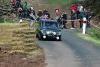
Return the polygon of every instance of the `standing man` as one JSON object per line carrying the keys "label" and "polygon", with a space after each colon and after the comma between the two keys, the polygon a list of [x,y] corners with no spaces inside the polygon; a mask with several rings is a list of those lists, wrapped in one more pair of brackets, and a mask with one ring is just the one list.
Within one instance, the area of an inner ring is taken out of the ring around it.
{"label": "standing man", "polygon": [[63,12],[62,17],[62,23],[64,28],[68,28],[66,27],[67,19],[67,13],[65,12]]}
{"label": "standing man", "polygon": [[71,14],[71,21],[72,19],[71,23],[72,27],[71,29],[74,29],[75,27],[75,21],[77,18],[77,4],[73,4],[70,6]]}
{"label": "standing man", "polygon": [[55,11],[55,18],[61,27],[63,28],[62,20],[61,13],[59,8],[56,8]]}
{"label": "standing man", "polygon": [[12,8],[14,8],[15,10],[16,4],[16,0],[12,0],[10,1],[11,3]]}
{"label": "standing man", "polygon": [[39,21],[43,14],[42,10],[39,10],[37,13],[37,21]]}
{"label": "standing man", "polygon": [[49,10],[48,12],[45,8],[43,11],[43,15],[45,19],[49,19],[50,17],[50,15]]}
{"label": "standing man", "polygon": [[57,19],[61,16],[61,12],[60,9],[56,8],[58,9],[55,9],[55,11],[56,19]]}
{"label": "standing man", "polygon": [[55,14],[56,16],[60,16],[61,14],[60,9],[56,8],[58,9],[55,9]]}
{"label": "standing man", "polygon": [[23,16],[24,18],[28,18],[28,10],[30,9],[30,5],[27,1],[23,1],[22,4],[23,12]]}
{"label": "standing man", "polygon": [[18,12],[19,19],[19,23],[22,23],[23,19],[22,21],[23,16],[22,13],[23,15],[23,10],[20,6],[20,9],[19,7],[17,12]]}
{"label": "standing man", "polygon": [[72,14],[74,10],[76,13],[77,9],[77,4],[72,4],[70,7],[71,12]]}
{"label": "standing man", "polygon": [[77,18],[76,10],[75,12],[73,9],[71,16],[71,24],[72,28],[70,29],[74,29],[75,27],[75,21]]}
{"label": "standing man", "polygon": [[84,8],[79,2],[77,9],[77,14],[79,20],[80,18],[79,24],[80,22],[80,28],[82,28],[82,22],[84,15]]}
{"label": "standing man", "polygon": [[33,24],[36,20],[36,16],[35,11],[33,7],[31,7],[28,11],[28,16],[30,20],[29,23],[30,28],[33,28]]}
{"label": "standing man", "polygon": [[16,0],[16,8],[20,8],[21,7],[22,9],[21,0]]}

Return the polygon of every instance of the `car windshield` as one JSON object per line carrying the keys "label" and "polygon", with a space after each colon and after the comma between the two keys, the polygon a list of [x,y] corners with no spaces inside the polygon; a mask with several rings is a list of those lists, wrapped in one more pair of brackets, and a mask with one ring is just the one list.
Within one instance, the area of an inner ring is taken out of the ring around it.
{"label": "car windshield", "polygon": [[44,25],[45,28],[50,28],[57,29],[59,26],[57,22],[45,22]]}

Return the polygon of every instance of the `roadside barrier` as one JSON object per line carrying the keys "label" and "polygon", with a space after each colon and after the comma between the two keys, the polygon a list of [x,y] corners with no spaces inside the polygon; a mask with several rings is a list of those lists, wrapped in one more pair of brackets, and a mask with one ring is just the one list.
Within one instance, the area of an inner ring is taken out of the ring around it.
{"label": "roadside barrier", "polygon": [[[80,19],[75,19],[77,20],[66,20],[66,22],[71,23],[73,21],[74,21],[77,28],[78,28],[79,23]],[[98,22],[96,21],[91,20],[90,23],[91,26],[96,28],[99,29],[100,29],[100,27],[94,24],[93,22]],[[86,31],[86,27],[85,29],[86,25],[87,24],[83,24],[85,27],[82,27],[82,32],[84,35]]]}
{"label": "roadside barrier", "polygon": [[[96,22],[91,20],[90,22],[90,26],[91,24],[92,26],[97,28],[100,29],[100,27],[99,27],[92,22]],[[76,20],[66,20],[66,22],[72,22],[73,21],[77,23],[81,20],[78,19]]]}
{"label": "roadside barrier", "polygon": [[96,22],[94,21],[90,21],[90,24],[94,27],[100,29],[100,27],[99,27],[92,22]]}

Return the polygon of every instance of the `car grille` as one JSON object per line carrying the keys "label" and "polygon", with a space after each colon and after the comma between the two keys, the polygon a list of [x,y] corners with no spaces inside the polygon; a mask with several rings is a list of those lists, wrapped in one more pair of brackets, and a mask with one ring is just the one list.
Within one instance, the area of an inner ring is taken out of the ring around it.
{"label": "car grille", "polygon": [[52,33],[48,34],[48,36],[55,36],[53,35],[55,34]]}

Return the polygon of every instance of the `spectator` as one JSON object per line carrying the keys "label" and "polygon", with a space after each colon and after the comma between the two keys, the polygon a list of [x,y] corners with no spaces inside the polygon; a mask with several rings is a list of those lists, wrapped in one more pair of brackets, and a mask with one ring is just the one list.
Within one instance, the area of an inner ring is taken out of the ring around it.
{"label": "spectator", "polygon": [[71,12],[72,14],[74,10],[76,13],[77,9],[77,4],[72,4],[70,7]]}
{"label": "spectator", "polygon": [[55,9],[55,14],[56,16],[60,16],[61,14],[60,9]]}
{"label": "spectator", "polygon": [[44,16],[47,12],[48,14],[48,12],[45,8],[43,11]]}
{"label": "spectator", "polygon": [[33,7],[32,7],[28,10],[29,18],[32,20],[36,20],[36,16],[35,11]]}
{"label": "spectator", "polygon": [[91,9],[87,10],[86,14],[87,22],[87,27],[90,27],[90,21],[93,16],[93,13],[89,10]]}
{"label": "spectator", "polygon": [[20,2],[22,1],[20,0],[15,0]]}
{"label": "spectator", "polygon": [[74,29],[75,28],[75,24],[74,26],[75,22],[76,18],[77,20],[77,4],[73,4],[70,6],[71,14],[71,21],[72,19],[71,24],[72,28],[70,29]]}
{"label": "spectator", "polygon": [[29,13],[29,20],[30,18],[29,25],[31,29],[33,26],[33,22],[35,22],[36,18],[35,11],[33,7],[32,6],[29,10],[28,15]]}
{"label": "spectator", "polygon": [[39,10],[37,14],[38,17],[41,17],[43,14],[42,10]]}
{"label": "spectator", "polygon": [[28,12],[29,8],[28,7],[28,3],[26,1],[22,3],[23,12],[23,16],[24,18],[28,18]]}
{"label": "spectator", "polygon": [[16,9],[21,7],[22,9],[21,0],[16,0]]}
{"label": "spectator", "polygon": [[39,10],[37,14],[38,18],[37,16],[37,21],[41,20],[40,19],[40,16],[41,18],[43,14],[42,10]]}
{"label": "spectator", "polygon": [[75,21],[77,18],[76,10],[75,12],[73,9],[71,16],[71,21],[72,19],[71,23],[72,27],[71,29],[74,29],[75,27]]}
{"label": "spectator", "polygon": [[56,8],[55,11],[56,18],[55,16],[55,18],[61,27],[63,27],[62,24],[63,26],[62,21],[62,19],[60,9]]}
{"label": "spectator", "polygon": [[43,14],[45,18],[49,19],[50,17],[50,16],[49,12],[45,9],[44,8]]}
{"label": "spectator", "polygon": [[10,3],[11,1],[11,5],[15,10],[16,4],[16,0],[11,0]]}
{"label": "spectator", "polygon": [[65,28],[66,28],[67,18],[67,13],[65,12],[63,12],[62,17],[62,23],[64,27]]}
{"label": "spectator", "polygon": [[64,26],[62,20],[62,16],[58,16],[57,18],[56,16],[56,20],[61,28],[65,27]]}
{"label": "spectator", "polygon": [[78,4],[77,11],[77,18],[81,20],[79,21],[80,25],[80,28],[82,28],[82,20],[84,16],[84,7],[80,4]]}
{"label": "spectator", "polygon": [[23,15],[22,16],[23,11],[21,7],[19,8],[18,9],[18,15],[20,20],[19,23],[23,22],[22,21]]}

